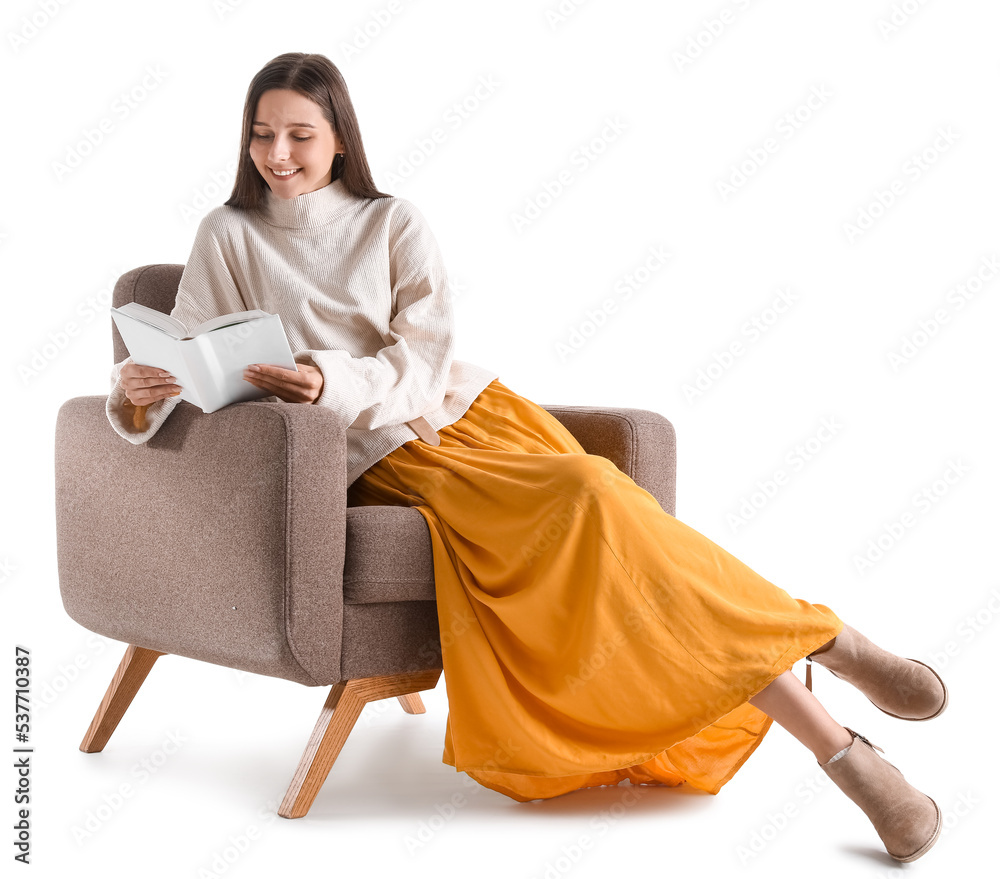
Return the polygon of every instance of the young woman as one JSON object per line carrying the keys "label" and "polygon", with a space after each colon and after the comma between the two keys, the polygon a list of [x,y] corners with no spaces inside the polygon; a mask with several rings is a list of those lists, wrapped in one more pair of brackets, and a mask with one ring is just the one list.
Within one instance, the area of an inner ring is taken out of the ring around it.
{"label": "young woman", "polygon": [[[486,786],[522,801],[618,782],[693,786],[716,794],[757,747],[774,719],[807,747],[832,780],[867,813],[891,857],[907,862],[923,855],[938,838],[942,814],[933,800],[911,786],[866,738],[835,721],[789,669],[806,656],[856,687],[889,715],[914,722],[938,716],[948,703],[945,685],[929,666],[885,652],[825,607],[792,597],[705,537],[662,510],[654,498],[602,456],[590,455],[555,417],[502,384],[495,372],[453,358],[453,323],[446,271],[435,237],[413,203],[375,190],[348,90],[338,70],[321,54],[286,53],[272,60],[254,77],[247,94],[236,183],[231,198],[203,218],[171,313],[189,325],[228,312],[257,308],[280,314],[299,369],[250,364],[244,378],[278,401],[325,406],[336,412],[347,435],[349,502],[416,506],[431,533],[449,712],[443,760]],[[128,359],[115,366],[107,412],[116,431],[134,444],[147,441],[177,404],[174,376]],[[136,427],[134,407],[148,407],[146,427]]]}

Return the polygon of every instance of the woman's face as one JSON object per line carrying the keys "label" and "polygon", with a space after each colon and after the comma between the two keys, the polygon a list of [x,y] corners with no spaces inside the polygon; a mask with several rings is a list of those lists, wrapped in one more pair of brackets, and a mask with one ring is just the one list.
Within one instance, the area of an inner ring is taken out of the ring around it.
{"label": "woman's face", "polygon": [[[293,90],[272,88],[261,95],[253,118],[250,155],[257,169],[275,195],[282,198],[290,198],[322,188],[332,181],[331,168],[335,154],[344,150],[343,145],[323,115],[319,106],[309,98]],[[295,171],[282,176],[281,171]]]}

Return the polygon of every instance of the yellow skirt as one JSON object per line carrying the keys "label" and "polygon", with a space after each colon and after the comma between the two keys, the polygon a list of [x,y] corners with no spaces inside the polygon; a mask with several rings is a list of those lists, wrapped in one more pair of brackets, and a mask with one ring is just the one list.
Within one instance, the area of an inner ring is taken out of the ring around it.
{"label": "yellow skirt", "polygon": [[497,379],[482,391],[462,418],[440,430],[440,446],[411,439],[368,469],[349,488],[349,503],[415,506],[427,521],[432,541],[442,659],[449,708],[442,760],[485,786],[519,801],[554,797],[576,789],[618,783],[680,785],[717,793],[754,751],[771,725],[771,719],[747,701],[793,664],[840,633],[843,623],[828,607],[793,598],[694,529],[662,510],[655,498],[602,456],[588,455],[567,429],[542,407],[511,391]]}

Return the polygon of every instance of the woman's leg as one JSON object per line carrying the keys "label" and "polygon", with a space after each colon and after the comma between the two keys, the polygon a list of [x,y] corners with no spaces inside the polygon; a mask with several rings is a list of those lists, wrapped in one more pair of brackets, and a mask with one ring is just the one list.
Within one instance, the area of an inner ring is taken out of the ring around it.
{"label": "woman's leg", "polygon": [[896,860],[908,862],[923,856],[936,842],[942,825],[941,813],[935,801],[908,783],[898,769],[878,756],[870,742],[853,731],[837,724],[813,694],[788,670],[748,701],[771,717],[813,752],[819,764],[835,784],[865,812],[889,853]]}
{"label": "woman's leg", "polygon": [[851,744],[853,738],[846,728],[835,721],[818,700],[790,670],[782,674],[748,701],[771,718],[812,751],[819,763],[825,763],[837,753]]}

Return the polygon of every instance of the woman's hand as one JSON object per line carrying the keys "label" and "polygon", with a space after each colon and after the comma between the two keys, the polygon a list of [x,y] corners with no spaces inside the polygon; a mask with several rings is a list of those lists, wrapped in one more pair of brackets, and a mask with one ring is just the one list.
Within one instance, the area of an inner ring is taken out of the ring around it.
{"label": "woman's hand", "polygon": [[317,367],[306,364],[299,363],[297,371],[264,364],[252,364],[244,370],[243,379],[286,402],[301,403],[312,403],[321,396],[324,384],[323,374]]}
{"label": "woman's hand", "polygon": [[180,393],[181,387],[175,383],[175,379],[167,370],[128,362],[122,366],[119,378],[127,400],[134,406],[147,406],[157,401]]}

